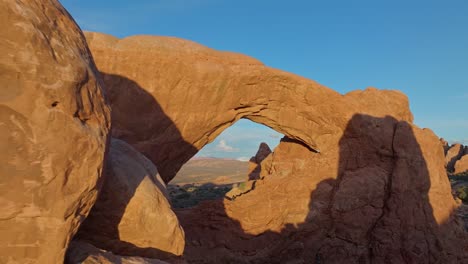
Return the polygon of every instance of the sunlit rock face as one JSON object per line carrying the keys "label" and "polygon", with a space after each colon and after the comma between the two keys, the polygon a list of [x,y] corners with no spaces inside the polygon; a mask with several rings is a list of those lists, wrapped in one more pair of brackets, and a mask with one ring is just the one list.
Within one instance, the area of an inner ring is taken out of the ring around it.
{"label": "sunlit rock face", "polygon": [[468,154],[466,154],[460,158],[455,164],[454,173],[457,174],[463,173],[468,171]]}
{"label": "sunlit rock face", "polygon": [[278,147],[261,164],[261,179],[253,182],[250,190],[231,200],[205,202],[192,209],[183,209],[176,212],[186,233],[185,257],[189,262],[280,263],[295,261],[322,263],[406,263],[462,263],[467,260],[467,239],[459,221],[451,215],[456,208],[445,170],[444,154],[438,138],[429,129],[420,129],[412,124],[412,116],[406,96],[396,91],[383,91],[372,88],[342,95],[313,81],[264,66],[256,60],[242,55],[216,51],[188,41],[173,38],[142,36],[120,39],[96,33],[87,33],[87,40],[103,77],[113,110],[114,136],[126,141],[154,162],[167,183],[183,163],[238,119],[245,118],[264,124],[286,135]]}
{"label": "sunlit rock face", "polygon": [[0,84],[0,263],[62,263],[67,245],[81,222],[85,218],[96,199],[99,187],[110,123],[110,111],[104,99],[100,81],[83,35],[73,20],[58,2],[53,0],[2,1],[0,3]]}
{"label": "sunlit rock face", "polygon": [[167,198],[166,186],[160,177],[154,164],[128,144],[118,139],[111,139],[107,161],[107,167],[104,174],[104,183],[96,203],[89,215],[80,228],[76,238],[88,241],[99,248],[111,251],[119,255],[141,256],[153,258],[165,258],[182,255],[185,242],[184,233],[175,214],[172,210]]}

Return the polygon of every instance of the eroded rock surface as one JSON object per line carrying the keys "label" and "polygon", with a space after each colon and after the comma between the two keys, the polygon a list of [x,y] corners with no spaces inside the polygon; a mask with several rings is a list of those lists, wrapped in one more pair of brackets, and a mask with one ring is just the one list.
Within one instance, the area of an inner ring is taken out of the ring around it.
{"label": "eroded rock surface", "polygon": [[390,118],[376,118],[365,115],[357,115],[351,121],[339,143],[338,163],[333,162],[333,153],[312,153],[300,143],[284,139],[275,150],[271,174],[256,182],[255,189],[238,197],[234,200],[207,203],[191,210],[179,210],[178,214],[187,236],[186,256],[189,261],[212,263],[224,260],[240,263],[283,263],[290,261],[312,261],[330,263],[384,263],[387,259],[391,263],[463,263],[468,260],[467,250],[468,241],[461,222],[452,216],[457,206],[452,198],[444,166],[443,152],[435,135],[429,130],[422,130],[406,122]]}
{"label": "eroded rock surface", "polygon": [[185,243],[184,232],[171,208],[167,198],[166,187],[153,163],[125,142],[117,139],[112,138],[105,173],[105,180],[97,201],[88,217],[80,228],[77,238],[88,241],[99,248],[111,251],[119,255],[136,256],[155,258],[165,258],[182,255]]}
{"label": "eroded rock surface", "polygon": [[264,124],[286,135],[274,152],[261,163],[261,175],[265,179],[256,181],[251,190],[231,200],[205,201],[195,208],[178,210],[177,214],[186,232],[186,256],[189,261],[197,263],[285,263],[289,261],[324,263],[365,263],[389,261],[395,263],[462,263],[467,261],[468,243],[460,222],[452,215],[456,207],[445,170],[444,154],[438,138],[429,130],[415,127],[406,97],[399,92],[379,90],[372,88],[343,95],[305,78],[266,67],[256,60],[241,55],[215,51],[191,42],[172,38],[141,36],[119,39],[102,34],[88,33],[87,38],[108,89],[116,128],[112,135],[128,142],[147,156],[161,169],[162,179],[169,181],[182,164],[234,122],[243,117]]}
{"label": "eroded rock surface", "polygon": [[[300,141],[317,151],[322,151],[317,142],[339,134],[359,105],[370,103],[358,97],[352,102],[346,103],[342,95],[309,79],[264,66],[261,62],[243,55],[217,51],[189,41],[174,38],[147,36],[137,36],[120,39],[111,36],[95,33],[86,33],[87,39],[97,65],[103,76],[112,108],[113,136],[128,142],[151,160],[157,166],[163,180],[167,182],[173,178],[180,167],[205,145],[215,139],[221,132],[241,118],[246,118],[270,127],[289,137]],[[379,113],[384,114],[394,105],[379,107]],[[402,93],[390,91],[386,92],[398,98],[404,97]],[[402,107],[400,111],[405,111],[409,113],[408,107]],[[369,94],[379,94],[368,90]]]}
{"label": "eroded rock surface", "polygon": [[0,5],[0,82],[2,86],[0,92],[0,263],[62,263],[67,245],[94,203],[99,187],[100,174],[102,170],[110,121],[110,111],[103,97],[100,81],[96,78],[97,72],[80,29],[56,0],[41,0],[15,1],[1,0]]}

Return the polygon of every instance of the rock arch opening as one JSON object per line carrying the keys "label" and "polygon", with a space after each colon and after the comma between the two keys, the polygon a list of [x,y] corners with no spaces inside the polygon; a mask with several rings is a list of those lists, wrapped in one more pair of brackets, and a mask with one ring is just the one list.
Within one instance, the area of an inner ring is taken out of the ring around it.
{"label": "rock arch opening", "polygon": [[260,179],[261,169],[261,162],[272,154],[272,150],[278,145],[283,135],[270,128],[246,119],[242,119],[237,122],[225,130],[210,143],[206,145],[193,157],[186,163],[182,167],[177,174],[167,185],[168,193],[173,207],[178,208],[185,208],[194,206],[203,201],[208,200],[222,199],[234,189],[244,189],[249,185],[248,181]]}

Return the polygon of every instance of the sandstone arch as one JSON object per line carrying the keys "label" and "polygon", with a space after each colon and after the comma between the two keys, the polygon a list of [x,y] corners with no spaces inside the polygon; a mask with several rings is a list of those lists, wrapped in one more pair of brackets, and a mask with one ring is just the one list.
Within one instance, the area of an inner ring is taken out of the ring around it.
{"label": "sandstone arch", "polygon": [[[191,42],[173,38],[140,36],[118,39],[107,35],[86,33],[88,43],[104,80],[113,110],[113,136],[123,139],[142,152],[156,164],[164,181],[169,181],[182,164],[234,122],[243,117],[268,126],[292,139],[283,141],[274,152],[274,158],[264,160],[261,166],[269,176],[257,184],[254,190],[231,201],[225,200],[203,206],[192,211],[178,212],[181,223],[186,229],[188,241],[199,236],[209,236],[208,241],[188,245],[188,255],[197,254],[203,259],[207,252],[217,258],[213,245],[221,246],[220,257],[228,253],[224,249],[234,247],[238,241],[258,237],[268,243],[268,234],[281,235],[286,230],[294,230],[299,238],[307,233],[318,239],[296,243],[279,240],[279,248],[295,251],[297,246],[305,250],[308,261],[316,253],[325,259],[351,258],[357,261],[391,258],[410,260],[432,255],[437,259],[454,260],[467,259],[461,252],[466,238],[452,213],[457,208],[450,194],[450,186],[443,168],[442,151],[430,151],[440,145],[437,137],[429,130],[419,129],[411,123],[413,119],[406,96],[397,91],[383,91],[372,88],[342,95],[315,82],[298,76],[268,67],[249,57],[213,50]],[[414,232],[418,237],[410,256],[398,252],[411,240],[395,223],[404,223],[405,229],[414,230],[414,219],[424,219],[429,232],[422,234]],[[348,199],[368,199],[372,218],[359,207],[348,209]],[[388,231],[401,236],[402,244],[387,243]],[[224,234],[205,234],[209,226],[220,224],[217,229]],[[408,188],[408,182],[421,181],[415,190]],[[413,216],[406,218],[400,212],[415,211]],[[235,229],[225,237],[231,227],[229,221],[234,221]],[[233,252],[236,256],[246,248],[242,246]],[[348,181],[344,187],[340,185],[344,176]],[[407,203],[403,199],[414,199],[414,204]],[[439,250],[431,246],[438,243],[442,245]],[[294,227],[309,226],[303,231]],[[432,245],[419,247],[427,241]],[[206,216],[214,221],[205,223]],[[374,198],[383,202],[374,204]],[[361,186],[374,186],[367,190]],[[356,215],[358,221],[350,220]]]}
{"label": "sandstone arch", "polygon": [[[301,141],[315,151],[319,152],[332,147],[327,145],[329,137],[339,137],[343,132],[347,122],[361,107],[364,100],[358,96],[344,96],[311,80],[289,73],[267,67],[257,60],[243,55],[216,51],[189,41],[168,37],[138,36],[120,39],[108,35],[87,32],[86,36],[95,61],[102,74],[113,109],[113,136],[124,139],[152,160],[157,166],[163,179],[167,182],[173,178],[180,167],[202,147],[213,140],[225,129],[241,118],[246,118],[265,125],[291,138]],[[399,103],[386,105],[380,108],[380,113],[384,114],[390,110],[397,115],[394,117],[412,121],[405,96],[397,92],[389,92],[384,95],[370,92],[374,96],[390,96],[407,105],[400,107]]]}
{"label": "sandstone arch", "polygon": [[[218,226],[234,219],[238,228],[232,237],[224,239],[229,228],[217,228],[223,234],[206,243],[190,242],[213,255],[213,246],[228,244],[237,239],[245,246],[245,238],[263,238],[259,235],[286,233],[290,241],[276,240],[280,250],[270,250],[255,256],[260,262],[283,251],[297,257],[296,251],[306,253],[302,260],[323,259],[342,264],[344,259],[368,263],[373,261],[453,263],[467,263],[467,238],[453,213],[457,206],[451,196],[440,142],[431,131],[414,127],[406,98],[401,93],[371,89],[341,95],[310,80],[269,68],[251,58],[215,51],[190,42],[169,38],[137,37],[121,40],[98,34],[88,34],[93,52],[104,75],[114,112],[114,135],[124,139],[143,151],[161,167],[167,181],[183,162],[228,126],[240,118],[247,118],[267,125],[295,139],[281,142],[273,160],[265,160],[271,173],[255,190],[233,201],[219,201],[224,214],[214,211]],[[0,93],[0,145],[4,150],[1,167],[0,262],[60,263],[71,238],[93,205],[102,182],[101,173],[108,144],[109,110],[101,90],[99,77],[80,30],[56,0],[1,1],[0,18],[8,27],[2,27],[0,43],[7,55],[0,59],[0,67],[5,74],[0,77],[4,89]],[[150,200],[163,199],[163,185],[153,181],[157,174],[153,165],[141,167],[143,172],[130,187],[161,187]],[[115,157],[126,157],[120,152],[132,153],[137,166],[151,163],[125,143],[115,148]],[[196,217],[184,217],[185,224],[201,225],[203,236],[214,221],[192,210]],[[116,159],[115,163],[124,166],[120,179],[129,180],[131,167]],[[379,212],[367,218],[362,202]],[[124,210],[149,207],[123,203]],[[182,233],[173,219],[168,222],[181,237]],[[183,243],[176,243],[176,255],[181,253]],[[109,209],[94,207],[94,213]],[[244,251],[234,251],[242,260]],[[119,262],[121,257],[105,254]],[[163,213],[156,208],[150,213]],[[302,239],[312,234],[311,241]],[[169,212],[167,201],[161,200]]]}

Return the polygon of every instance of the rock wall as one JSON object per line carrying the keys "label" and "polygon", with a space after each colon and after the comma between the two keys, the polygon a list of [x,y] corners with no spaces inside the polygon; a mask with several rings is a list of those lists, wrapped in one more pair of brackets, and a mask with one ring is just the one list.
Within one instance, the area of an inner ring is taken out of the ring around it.
{"label": "rock wall", "polygon": [[62,263],[68,243],[94,203],[99,189],[108,133],[110,125],[110,111],[104,99],[96,69],[81,31],[63,7],[55,0],[38,0],[16,1],[0,0],[0,47],[2,51],[0,58],[0,141],[0,263]]}

